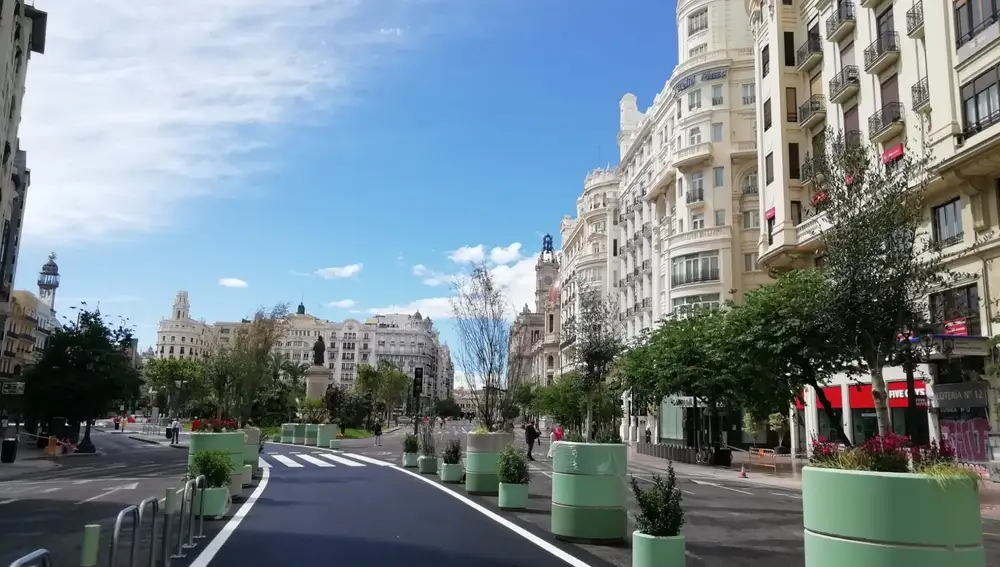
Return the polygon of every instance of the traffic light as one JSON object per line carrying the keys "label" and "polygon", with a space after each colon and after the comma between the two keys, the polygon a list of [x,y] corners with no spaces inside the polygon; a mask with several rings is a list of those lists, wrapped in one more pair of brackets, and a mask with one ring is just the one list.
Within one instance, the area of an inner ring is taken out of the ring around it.
{"label": "traffic light", "polygon": [[422,368],[419,367],[414,369],[413,394],[414,398],[419,398],[422,391]]}

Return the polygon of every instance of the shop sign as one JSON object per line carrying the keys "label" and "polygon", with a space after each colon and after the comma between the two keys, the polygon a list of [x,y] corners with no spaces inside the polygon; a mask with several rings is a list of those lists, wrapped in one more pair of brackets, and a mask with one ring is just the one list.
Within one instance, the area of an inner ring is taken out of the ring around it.
{"label": "shop sign", "polygon": [[[701,78],[701,81],[705,82],[718,80],[726,77],[728,73],[728,69],[724,68],[706,70],[700,74]],[[680,92],[689,88],[695,84],[698,80],[699,74],[695,73],[679,81],[675,87],[675,92]]]}
{"label": "shop sign", "polygon": [[988,386],[986,382],[977,381],[954,384],[943,384],[935,386],[935,396],[937,400],[937,406],[941,409],[947,409],[981,407],[988,407]]}

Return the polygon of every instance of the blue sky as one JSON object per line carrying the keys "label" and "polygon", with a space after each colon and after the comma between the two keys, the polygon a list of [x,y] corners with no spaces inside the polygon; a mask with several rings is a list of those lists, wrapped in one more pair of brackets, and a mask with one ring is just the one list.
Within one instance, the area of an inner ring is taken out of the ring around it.
{"label": "blue sky", "polygon": [[[20,135],[33,174],[16,287],[31,289],[47,253],[56,250],[63,277],[56,304],[63,314],[82,299],[133,321],[143,345],[154,342],[156,322],[168,314],[176,290],[188,290],[195,318],[234,320],[263,305],[304,300],[310,313],[328,319],[362,318],[376,311],[419,309],[438,319],[444,338],[455,341],[447,316],[448,277],[468,269],[463,260],[494,257],[497,275],[519,306],[533,297],[533,261],[545,231],[556,237],[561,216],[572,214],[587,171],[617,161],[618,100],[626,92],[636,93],[643,107],[663,85],[676,62],[675,3],[652,0],[288,0],[280,13],[269,0],[179,0],[169,3],[36,1],[49,15],[47,53],[31,57]],[[226,278],[246,283],[245,288],[219,285]]]}

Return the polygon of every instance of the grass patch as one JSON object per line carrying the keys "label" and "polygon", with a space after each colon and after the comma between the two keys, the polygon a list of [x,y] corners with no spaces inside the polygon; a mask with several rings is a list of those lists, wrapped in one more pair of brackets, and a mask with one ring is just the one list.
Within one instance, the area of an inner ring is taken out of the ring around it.
{"label": "grass patch", "polygon": [[348,428],[344,433],[344,438],[349,439],[358,439],[369,438],[373,435],[371,432],[364,429]]}

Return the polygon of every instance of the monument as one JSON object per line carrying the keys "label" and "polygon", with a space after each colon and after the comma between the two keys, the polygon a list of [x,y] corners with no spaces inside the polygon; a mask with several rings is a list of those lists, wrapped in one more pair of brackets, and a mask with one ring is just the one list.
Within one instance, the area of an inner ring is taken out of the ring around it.
{"label": "monument", "polygon": [[306,372],[306,398],[323,399],[329,383],[330,371],[326,368],[325,361],[325,353],[326,347],[322,336],[318,336],[313,346],[313,364]]}

